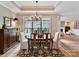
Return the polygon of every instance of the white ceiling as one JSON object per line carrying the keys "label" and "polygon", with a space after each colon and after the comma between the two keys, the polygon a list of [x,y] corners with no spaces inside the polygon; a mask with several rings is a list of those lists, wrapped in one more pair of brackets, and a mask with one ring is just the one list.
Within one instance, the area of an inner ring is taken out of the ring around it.
{"label": "white ceiling", "polygon": [[[34,1],[14,1],[19,7],[26,6],[36,6],[36,2]],[[37,6],[57,6],[55,5],[59,2],[55,1],[51,2],[53,1],[39,1],[37,4]]]}
{"label": "white ceiling", "polygon": [[[68,20],[68,18],[72,19],[79,20],[79,1],[60,1],[62,2],[56,1],[58,2],[54,1],[45,1],[47,2],[43,1],[39,1],[41,2],[38,2],[38,6],[52,6],[53,7],[54,5],[55,9],[56,10],[49,12],[51,11],[40,11],[41,13],[45,12],[44,13],[48,12],[52,13],[55,12],[59,14],[65,18],[66,19],[67,18]],[[25,6],[35,6],[35,2],[33,1],[13,1],[15,2],[7,1],[8,2],[4,1],[0,1],[0,4],[6,7],[16,13],[21,12],[19,13],[24,13],[29,12],[27,13],[31,12],[29,13],[34,12],[36,11],[31,11],[27,12],[29,11],[24,11],[20,10],[20,7]]]}
{"label": "white ceiling", "polygon": [[[36,4],[36,2],[34,1],[0,1],[0,4],[6,7],[12,11],[16,13],[29,13],[33,12],[34,13],[36,11],[24,11],[20,9],[21,7],[26,6],[35,6]],[[58,3],[58,1],[52,1],[54,2],[50,1],[39,1],[37,6],[48,6],[55,7]],[[43,10],[37,12],[40,12],[47,13],[52,11],[46,11],[48,10],[42,11]],[[53,9],[52,12],[53,14]]]}
{"label": "white ceiling", "polygon": [[65,18],[73,19],[78,20],[79,20],[79,1],[63,1],[65,2],[61,2],[60,5],[59,4],[55,10],[56,12],[60,14]]}
{"label": "white ceiling", "polygon": [[8,1],[0,1],[0,5],[2,5],[10,10],[15,13],[22,11],[17,7],[16,8],[16,4],[15,6],[12,2]]}

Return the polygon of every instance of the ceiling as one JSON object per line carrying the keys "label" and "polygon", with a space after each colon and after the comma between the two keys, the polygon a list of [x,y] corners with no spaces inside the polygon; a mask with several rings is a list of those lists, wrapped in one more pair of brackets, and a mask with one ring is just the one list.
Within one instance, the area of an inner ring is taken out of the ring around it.
{"label": "ceiling", "polygon": [[79,1],[65,1],[61,3],[59,3],[61,4],[57,6],[55,10],[56,12],[62,15],[63,20],[66,19],[68,19],[79,20]]}
{"label": "ceiling", "polygon": [[[24,13],[25,11],[25,13],[29,11],[29,12],[33,12],[36,11],[35,7],[36,9],[36,2],[34,1],[0,1],[0,4],[6,7],[16,13],[20,13],[18,12],[22,13],[23,12]],[[57,1],[52,1],[54,2],[50,1],[39,1],[37,5],[37,10],[40,10],[37,12],[41,11],[39,12],[49,12],[54,10],[56,6],[59,2]]]}
{"label": "ceiling", "polygon": [[22,11],[36,11],[36,10],[40,11],[47,12],[48,10],[53,11],[58,3],[60,2],[56,1],[52,1],[54,2],[50,1],[38,1],[37,6],[37,10],[36,7],[36,1],[13,1],[15,2],[11,2],[13,3]]}
{"label": "ceiling", "polygon": [[[38,9],[37,7],[39,13],[44,13],[44,14],[48,13],[51,14],[56,13],[61,15],[62,19],[72,19],[79,20],[79,1],[39,1],[37,5],[38,5]],[[6,7],[12,11],[16,13],[35,13],[36,10],[35,7],[36,4],[35,1],[0,1],[0,4],[4,6],[5,7]]]}
{"label": "ceiling", "polygon": [[[27,2],[23,1],[14,1],[19,7],[26,6],[36,6],[36,3],[35,1],[25,1]],[[39,1],[37,4],[39,6],[56,6],[57,2],[58,1],[52,1],[54,2],[48,1]]]}

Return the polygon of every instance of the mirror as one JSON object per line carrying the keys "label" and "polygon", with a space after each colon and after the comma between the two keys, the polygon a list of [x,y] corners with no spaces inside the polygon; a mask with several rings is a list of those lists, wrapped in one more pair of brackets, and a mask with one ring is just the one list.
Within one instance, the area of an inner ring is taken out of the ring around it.
{"label": "mirror", "polygon": [[3,17],[4,19],[4,23],[6,26],[7,27],[11,27],[12,20],[11,22],[11,19],[13,19],[5,16]]}

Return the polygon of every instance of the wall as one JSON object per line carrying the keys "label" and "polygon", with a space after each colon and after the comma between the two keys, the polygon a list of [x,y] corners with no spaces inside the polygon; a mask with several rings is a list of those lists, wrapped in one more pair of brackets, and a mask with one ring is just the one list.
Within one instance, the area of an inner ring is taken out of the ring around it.
{"label": "wall", "polygon": [[60,30],[60,21],[58,16],[56,15],[51,16],[52,19],[51,20],[51,33],[53,37],[55,34],[55,32],[59,32]]}
{"label": "wall", "polygon": [[[54,33],[60,31],[60,21],[58,16],[54,15],[52,15],[51,18],[51,25],[50,23],[51,27],[50,31],[52,35],[53,36],[56,34]],[[23,15],[18,15],[18,20],[19,18],[18,22],[18,26],[21,32],[24,31],[24,24]]]}
{"label": "wall", "polygon": [[24,24],[23,15],[17,15],[19,20],[18,21],[17,25],[18,24],[19,31],[22,32],[24,31]]}
{"label": "wall", "polygon": [[15,17],[15,14],[8,9],[4,7],[1,5],[0,6],[0,30],[2,28],[3,22],[4,21],[3,16],[6,16],[11,18]]}

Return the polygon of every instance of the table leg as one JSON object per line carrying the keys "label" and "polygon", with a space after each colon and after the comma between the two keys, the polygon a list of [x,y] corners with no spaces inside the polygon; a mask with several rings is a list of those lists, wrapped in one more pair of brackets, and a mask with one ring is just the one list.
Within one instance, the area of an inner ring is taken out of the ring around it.
{"label": "table leg", "polygon": [[52,48],[52,39],[50,39],[50,51]]}
{"label": "table leg", "polygon": [[28,41],[28,52],[29,50],[29,45],[30,47],[29,42],[29,38]]}
{"label": "table leg", "polygon": [[51,50],[53,47],[53,39],[51,39]]}
{"label": "table leg", "polygon": [[40,48],[41,46],[41,39],[40,41]]}

